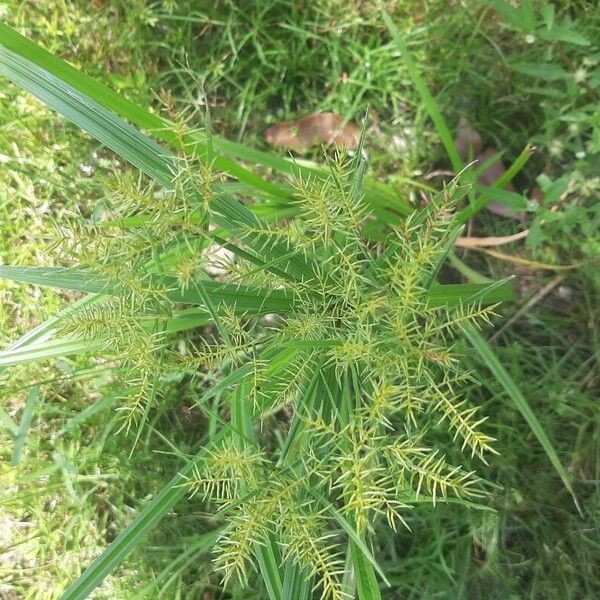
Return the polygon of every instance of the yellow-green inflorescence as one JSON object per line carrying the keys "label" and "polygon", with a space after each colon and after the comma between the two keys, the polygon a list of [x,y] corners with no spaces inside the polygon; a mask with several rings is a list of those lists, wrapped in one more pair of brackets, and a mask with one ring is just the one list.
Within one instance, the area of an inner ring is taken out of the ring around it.
{"label": "yellow-green inflorescence", "polygon": [[[363,536],[368,535],[377,519],[383,517],[394,528],[417,499],[429,498],[433,504],[450,496],[469,500],[483,494],[478,476],[446,461],[443,453],[427,440],[431,432],[445,432],[466,453],[483,458],[493,440],[480,429],[484,419],[458,395],[462,384],[470,379],[452,352],[453,338],[464,327],[487,321],[493,309],[474,304],[443,308],[429,306],[428,291],[449,244],[454,191],[449,191],[377,242],[364,237],[365,224],[370,220],[355,167],[341,160],[332,160],[326,177],[296,180],[294,187],[299,217],[288,226],[259,224],[237,234],[243,242],[246,236],[260,235],[266,248],[272,242],[299,256],[311,266],[309,277],[283,277],[239,260],[229,274],[230,280],[274,290],[287,290],[295,299],[293,310],[260,329],[261,343],[251,351],[266,358],[244,380],[241,393],[256,421],[269,424],[255,429],[252,442],[235,432],[198,464],[189,484],[192,491],[217,503],[226,523],[216,554],[216,565],[228,578],[246,580],[258,546],[274,535],[284,561],[296,562],[314,577],[316,589],[326,598],[344,598],[345,535],[336,521],[332,506]],[[269,362],[265,348],[279,352]],[[284,251],[279,266],[288,274]]]}
{"label": "yellow-green inflorescence", "polygon": [[[452,211],[460,190],[451,187],[403,222],[373,233],[372,204],[366,204],[361,187],[363,165],[359,153],[353,160],[332,157],[324,174],[295,178],[288,222],[259,219],[231,195],[206,165],[195,171],[185,164],[173,190],[156,193],[134,185],[129,201],[117,185],[118,202],[108,205],[109,218],[88,231],[91,241],[78,252],[111,289],[111,296],[64,319],[63,332],[101,340],[121,366],[115,373],[127,392],[123,394],[124,427],[142,423],[176,373],[197,383],[197,405],[224,433],[217,442],[209,442],[189,481],[190,492],[216,505],[225,525],[215,552],[215,565],[226,581],[246,581],[260,561],[261,549],[274,540],[279,562],[298,566],[324,598],[342,599],[347,594],[344,579],[349,527],[364,540],[380,518],[396,528],[416,500],[436,502],[451,496],[467,500],[481,496],[483,487],[475,474],[446,461],[439,439],[483,460],[493,440],[481,428],[484,419],[460,397],[461,386],[470,379],[453,352],[454,337],[464,328],[488,321],[493,309],[474,302],[441,306],[430,301],[430,291],[456,230],[452,225]],[[229,252],[216,280],[205,275],[207,248],[216,244]],[[207,325],[200,333],[186,322]],[[275,298],[282,309],[271,310]]]}

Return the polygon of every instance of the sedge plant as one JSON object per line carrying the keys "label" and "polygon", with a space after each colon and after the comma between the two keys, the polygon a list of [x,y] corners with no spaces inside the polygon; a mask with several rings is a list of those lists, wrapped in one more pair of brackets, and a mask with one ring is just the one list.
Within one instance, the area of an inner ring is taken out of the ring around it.
{"label": "sedge plant", "polygon": [[[483,459],[493,440],[482,429],[483,418],[460,397],[460,385],[469,378],[452,352],[452,339],[464,326],[488,321],[493,309],[476,301],[448,307],[431,306],[428,290],[452,239],[452,210],[458,191],[447,191],[390,233],[383,245],[365,241],[362,231],[369,214],[360,188],[360,158],[348,163],[339,159],[331,160],[326,178],[295,181],[296,198],[304,218],[289,227],[266,227],[258,222],[238,236],[261,235],[267,245],[282,247],[283,256],[274,273],[242,260],[228,275],[241,283],[259,285],[266,291],[284,290],[297,299],[291,312],[266,325],[245,318],[222,320],[223,334],[216,352],[230,353],[231,363],[246,371],[231,397],[231,433],[196,464],[188,482],[191,490],[214,502],[226,523],[215,550],[215,566],[225,577],[247,580],[249,570],[257,564],[256,548],[274,535],[283,565],[295,565],[313,578],[315,590],[324,598],[343,598],[352,594],[344,580],[347,536],[335,515],[340,515],[364,539],[380,516],[394,529],[419,495],[434,503],[451,495],[466,500],[481,497],[484,488],[476,475],[448,462],[429,436],[441,429],[466,452]],[[294,274],[286,254],[301,258],[307,274]],[[199,364],[207,364],[201,351]]]}
{"label": "sedge plant", "polygon": [[[474,473],[446,460],[443,449],[453,442],[466,454],[484,460],[494,441],[482,428],[484,418],[460,396],[461,386],[470,379],[453,351],[456,336],[489,320],[496,302],[508,296],[505,284],[439,285],[436,277],[461,228],[453,212],[466,190],[454,183],[405,219],[406,205],[390,205],[390,191],[364,181],[365,164],[360,148],[353,157],[329,157],[326,169],[303,169],[287,163],[288,185],[273,184],[214,151],[230,148],[225,142],[164,124],[84,77],[5,28],[0,28],[0,69],[140,169],[153,183],[142,177],[120,181],[109,190],[103,217],[58,227],[55,267],[0,267],[0,275],[18,281],[73,290],[89,294],[12,346],[2,356],[3,366],[80,352],[102,355],[112,369],[109,393],[118,399],[123,435],[131,432],[133,446],[157,411],[169,386],[186,384],[206,422],[206,433],[196,454],[65,594],[65,600],[87,597],[170,508],[186,494],[202,497],[222,523],[214,550],[214,565],[226,583],[247,582],[258,569],[270,598],[379,598],[377,575],[386,582],[369,543],[377,521],[384,518],[392,528],[403,524],[412,504],[426,500],[434,504],[453,497],[467,504],[485,494],[485,486]],[[109,104],[182,151],[179,159],[106,109]],[[215,247],[228,253],[216,277],[209,277],[206,268]],[[276,168],[282,161],[247,151],[246,156]],[[276,218],[282,199],[292,220]],[[227,180],[223,171],[238,178],[244,185]],[[257,206],[269,219],[257,217]]]}
{"label": "sedge plant", "polygon": [[[351,546],[368,539],[378,518],[385,519],[390,527],[406,526],[405,517],[414,501],[475,500],[485,493],[477,475],[447,461],[436,440],[441,434],[456,442],[464,452],[484,460],[493,440],[482,428],[484,418],[460,396],[461,385],[471,379],[453,352],[453,341],[463,328],[488,322],[495,305],[485,305],[477,295],[451,303],[436,297],[435,277],[457,234],[453,210],[464,191],[454,184],[376,242],[364,236],[366,226],[373,218],[362,192],[364,162],[359,151],[352,160],[339,154],[329,159],[327,173],[293,178],[294,200],[303,218],[275,224],[260,220],[238,201],[218,191],[219,179],[208,163],[196,164],[181,158],[171,191],[158,190],[125,180],[115,185],[106,202],[107,219],[95,224],[78,222],[59,228],[56,260],[66,266],[39,274],[58,273],[75,288],[99,292],[98,300],[72,311],[61,320],[56,332],[61,338],[91,343],[113,367],[112,394],[118,391],[123,433],[140,430],[157,410],[169,381],[184,382],[194,390],[195,404],[224,435],[210,442],[182,485],[216,508],[216,517],[224,522],[214,550],[214,565],[225,581],[247,583],[254,568],[262,571],[275,598],[289,568],[323,599],[353,597],[350,574],[359,564]],[[207,275],[208,248],[228,249],[217,282]],[[211,323],[201,331],[187,327],[183,336],[176,323],[187,318],[194,324]],[[204,307],[191,313],[180,310],[188,302]],[[269,561],[281,575],[266,572]],[[123,229],[134,218],[138,226]]]}

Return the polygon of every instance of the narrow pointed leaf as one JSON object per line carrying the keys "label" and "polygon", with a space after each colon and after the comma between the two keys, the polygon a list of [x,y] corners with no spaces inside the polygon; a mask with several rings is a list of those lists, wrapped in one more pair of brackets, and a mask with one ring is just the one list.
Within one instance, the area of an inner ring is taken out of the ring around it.
{"label": "narrow pointed leaf", "polygon": [[[34,267],[0,266],[0,276],[18,282],[66,289],[83,292],[117,295],[126,293],[127,288],[116,284],[102,275],[89,270],[54,267]],[[203,282],[204,290],[209,294],[214,304],[222,303],[241,311],[268,312],[289,311],[293,305],[292,298],[282,290],[263,290],[259,288],[218,283],[208,279]],[[147,287],[155,286],[164,291],[168,298],[174,302],[197,305],[203,305],[202,295],[197,290],[189,288],[181,290],[175,277],[151,275],[147,278]]]}
{"label": "narrow pointed leaf", "polygon": [[[192,473],[195,463],[207,450],[203,448],[194,460],[190,460],[163,488],[143,509],[129,526],[123,530],[101,555],[97,558],[67,590],[62,596],[60,600],[84,600],[109,575],[120,566],[130,552],[136,548],[144,538],[187,492],[186,479]],[[213,443],[217,443],[224,434],[220,433],[213,439]]]}
{"label": "narrow pointed leaf", "polygon": [[432,285],[428,293],[428,302],[431,307],[449,307],[476,302],[485,305],[510,300],[514,294],[514,282],[511,278],[503,281],[490,284],[454,284]]}
{"label": "narrow pointed leaf", "polygon": [[0,426],[7,430],[11,436],[16,437],[19,427],[6,411],[0,406]]}
{"label": "narrow pointed leaf", "polygon": [[[261,544],[254,544],[254,550],[262,577],[268,592],[269,600],[283,600],[283,593],[282,574],[280,568],[281,559],[279,549],[276,543],[274,534],[270,534]],[[246,396],[246,386],[241,384],[232,396],[230,403],[232,434],[240,446],[257,445],[253,427],[251,403]]]}
{"label": "narrow pointed leaf", "polygon": [[461,172],[463,164],[455,145],[449,129],[433,97],[420,73],[418,68],[400,32],[388,14],[383,12],[383,19],[392,39],[400,51],[404,62],[415,87],[420,95],[422,101],[436,128],[455,172]]}
{"label": "narrow pointed leaf", "polygon": [[0,351],[0,368],[4,368],[33,362],[89,352],[99,351],[106,342],[103,340],[78,340],[62,339],[60,338],[39,343],[31,344],[22,347]]}
{"label": "narrow pointed leaf", "polygon": [[513,401],[543,448],[551,463],[571,495],[576,506],[581,514],[581,510],[567,471],[561,462],[557,452],[543,427],[534,412],[516,384],[502,365],[483,336],[472,327],[466,327],[465,334],[483,361]]}
{"label": "narrow pointed leaf", "polygon": [[[174,146],[177,152],[182,151],[184,147],[202,156],[206,153],[206,141],[196,136],[192,139],[186,137],[182,140],[168,121],[128,100],[112,90],[43,49],[4,24],[0,24],[0,43],[13,54],[26,59],[53,78],[62,82],[65,89],[75,90],[79,95],[107,110],[115,113],[139,127],[151,131],[154,136]],[[290,194],[277,186],[266,181],[231,160],[217,155],[213,163],[215,168],[226,172],[251,186],[281,197],[286,197]],[[6,71],[0,64],[0,73],[12,79],[10,70]],[[25,80],[25,89],[29,89]]]}
{"label": "narrow pointed leaf", "polygon": [[308,493],[312,495],[316,499],[321,502],[325,509],[347,534],[351,542],[355,545],[357,552],[361,552],[364,557],[373,567],[385,584],[389,587],[390,583],[383,572],[381,568],[364,542],[356,530],[335,506],[326,499],[312,492],[309,488]]}
{"label": "narrow pointed leaf", "polygon": [[357,591],[359,600],[381,600],[381,594],[379,586],[377,582],[373,566],[366,558],[354,542],[350,542],[351,554],[355,577]]}
{"label": "narrow pointed leaf", "polygon": [[[13,54],[26,59],[55,78],[63,82],[66,87],[75,90],[101,107],[115,113],[173,147],[176,152],[186,152],[205,158],[207,151],[206,134],[196,133],[181,135],[176,126],[164,118],[133,103],[84,73],[71,66],[21,35],[7,25],[0,23],[0,44]],[[217,153],[213,158],[214,168],[225,172],[255,189],[283,199],[290,199],[290,187],[269,182],[248,170],[231,158],[242,160],[287,174],[305,173],[305,175],[323,173],[319,167],[302,166],[285,158],[264,152],[212,135],[211,143]],[[398,214],[407,215],[412,210],[408,202],[398,197],[392,187],[375,181],[367,181],[365,186],[367,199],[386,221],[398,221]],[[0,65],[0,72],[12,79],[9,72],[4,72]]]}
{"label": "narrow pointed leaf", "polygon": [[15,441],[11,463],[12,466],[18,466],[21,460],[22,452],[27,440],[27,436],[28,432],[34,412],[39,400],[40,394],[39,386],[35,386],[30,391],[27,397],[21,418],[18,430],[16,434]]}
{"label": "narrow pointed leaf", "polygon": [[0,45],[0,73],[35,96],[50,107],[101,142],[165,187],[170,187],[175,165],[167,151],[114,114],[30,61]]}
{"label": "narrow pointed leaf", "polygon": [[285,568],[282,595],[283,600],[311,600],[312,596],[312,579],[310,575],[306,570],[301,568],[297,563],[288,563]]}

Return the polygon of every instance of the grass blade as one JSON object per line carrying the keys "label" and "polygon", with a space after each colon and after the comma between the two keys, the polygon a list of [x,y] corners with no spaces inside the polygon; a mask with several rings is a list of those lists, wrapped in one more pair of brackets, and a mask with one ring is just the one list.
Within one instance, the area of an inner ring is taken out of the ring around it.
{"label": "grass blade", "polygon": [[[283,592],[282,575],[280,569],[281,560],[279,550],[272,534],[260,544],[254,544],[254,550],[259,566],[270,600],[282,600]],[[232,434],[241,447],[256,444],[252,420],[252,411],[250,403],[246,397],[246,387],[243,383],[235,391],[231,398],[231,418]]]}
{"label": "grass blade", "polygon": [[[119,286],[102,275],[89,270],[54,267],[34,267],[0,266],[0,276],[16,282],[67,289],[82,292],[118,295],[126,290],[120,290]],[[203,283],[204,290],[215,304],[225,304],[240,311],[259,312],[287,312],[293,307],[293,299],[281,290],[263,290],[255,287],[224,284],[207,279]],[[167,296],[172,302],[204,306],[202,294],[191,288],[181,290],[175,277],[152,275],[146,279],[148,286],[157,286],[166,291]]]}
{"label": "grass blade", "polygon": [[436,280],[439,273],[449,254],[453,249],[457,239],[462,233],[464,226],[460,226],[455,228],[452,232],[448,234],[448,238],[443,247],[440,253],[440,255],[434,267],[424,283],[425,289],[430,289]]}
{"label": "grass blade", "polygon": [[18,433],[19,427],[6,411],[0,406],[0,425],[6,429],[11,436],[16,437]]}
{"label": "grass blade", "polygon": [[458,258],[454,252],[450,252],[448,256],[448,261],[456,270],[464,276],[466,280],[472,283],[483,283],[488,284],[493,283],[493,280],[485,276],[471,268]]}
{"label": "grass blade", "polygon": [[430,307],[451,307],[476,301],[486,305],[510,300],[514,294],[514,282],[511,278],[503,281],[490,284],[454,284],[432,285],[428,293],[428,302]]}
{"label": "grass blade", "polygon": [[[82,574],[66,591],[59,600],[83,600],[110,574],[121,565],[129,553],[137,547],[144,538],[186,493],[187,489],[185,485],[186,479],[192,472],[196,462],[207,449],[202,449],[195,459],[189,461],[163,488],[152,501],[148,503],[130,525],[122,531],[108,547]],[[224,433],[220,433],[213,439],[213,443],[218,442]]]}
{"label": "grass blade", "polygon": [[[90,293],[101,293],[117,295],[119,291],[112,283],[101,275],[86,270],[55,267],[34,267],[0,266],[0,276],[17,282],[61,288]],[[263,290],[259,288],[218,283],[207,279],[203,283],[204,290],[215,304],[224,304],[242,312],[246,311],[258,314],[272,312],[287,312],[294,307],[294,297],[280,290]],[[492,304],[511,299],[513,295],[513,282],[504,281],[494,285],[482,284],[456,284],[432,285],[428,293],[430,307],[452,306],[475,299],[485,304]],[[196,290],[190,288],[184,291],[177,289],[177,282],[175,278],[164,276],[154,276],[148,279],[148,285],[155,284],[160,285],[167,290],[167,296],[174,302],[204,306],[203,296]]]}
{"label": "grass blade", "polygon": [[324,498],[317,495],[310,490],[307,491],[325,506],[326,510],[349,536],[350,542],[354,544],[357,553],[362,554],[363,558],[372,566],[386,585],[390,588],[390,584],[381,568],[364,542],[356,530],[351,524],[334,505]]}
{"label": "grass blade", "polygon": [[581,510],[576,496],[571,484],[570,478],[549,438],[534,412],[516,384],[502,365],[485,339],[472,327],[465,327],[465,334],[483,361],[511,398],[540,443],[553,466],[571,495],[577,509],[581,515]]}
{"label": "grass blade", "polygon": [[283,600],[311,600],[312,596],[312,579],[309,573],[299,567],[297,563],[287,564],[285,571],[282,595]]}
{"label": "grass blade", "polygon": [[106,394],[101,399],[96,401],[71,417],[63,427],[58,430],[57,435],[58,436],[62,435],[84,422],[88,419],[97,414],[112,407],[121,397],[117,394]]}
{"label": "grass blade", "polygon": [[[432,119],[455,173],[459,173],[463,170],[464,166],[449,128],[437,104],[420,73],[417,65],[403,40],[399,31],[388,14],[384,12],[382,16],[392,38],[400,50],[410,76],[425,108]],[[527,146],[501,177],[494,183],[493,187],[501,189],[505,187],[524,166],[533,153],[533,147]],[[485,207],[491,199],[480,197],[472,204],[466,207],[455,216],[454,223],[459,224],[465,223],[468,219]]]}
{"label": "grass blade", "polygon": [[38,98],[47,105],[85,131],[165,187],[170,187],[174,169],[174,163],[167,151],[149,138],[108,110],[28,60],[12,52],[5,47],[0,46],[0,73]]}
{"label": "grass blade", "polygon": [[[208,146],[206,135],[201,133],[183,134],[172,123],[124,98],[112,90],[43,49],[4,24],[0,23],[0,44],[12,55],[26,60],[51,77],[62,82],[65,88],[70,88],[105,110],[113,112],[173,147],[176,152],[183,152],[205,158]],[[272,169],[283,174],[310,174],[323,173],[319,167],[301,166],[290,160],[212,135],[211,144],[218,153],[213,156],[213,165],[215,169],[225,172],[257,190],[282,199],[290,199],[290,187],[269,182],[243,167],[230,157]],[[365,181],[366,198],[386,218],[396,220],[394,212],[406,215],[411,212],[410,205],[398,196],[391,187],[376,181]],[[0,64],[0,72],[11,78]]]}
{"label": "grass blade", "polygon": [[276,558],[280,555],[275,541],[271,535],[267,541],[263,544],[255,545],[255,551],[261,574],[267,590],[270,600],[283,600],[283,586],[281,582],[281,574],[279,568],[280,559]]}
{"label": "grass blade", "polygon": [[419,95],[437,130],[455,172],[459,172],[463,169],[463,164],[454,143],[452,135],[436,103],[420,73],[418,68],[411,54],[403,40],[401,35],[393,21],[387,13],[383,12],[382,17],[393,40],[399,49],[410,76]]}
{"label": "grass blade", "polygon": [[[36,343],[42,343],[52,338],[56,328],[62,319],[74,312],[98,300],[98,296],[92,294],[82,299],[67,307],[37,326],[13,342],[7,347],[6,351],[16,351]],[[0,366],[0,373],[4,367]]]}
{"label": "grass blade", "polygon": [[[522,151],[512,164],[508,168],[502,176],[494,183],[492,187],[501,189],[505,187],[522,169],[531,157],[533,153],[533,147],[528,145]],[[465,207],[456,214],[453,221],[458,224],[466,223],[469,219],[483,209],[491,201],[489,197],[480,196],[471,204]]]}
{"label": "grass blade", "polygon": [[355,579],[359,600],[381,600],[381,593],[376,578],[373,565],[365,559],[364,555],[360,550],[355,543],[351,541],[350,544],[352,563],[354,570]]}
{"label": "grass blade", "polygon": [[15,467],[18,466],[21,460],[22,452],[27,439],[27,435],[31,422],[35,408],[38,403],[40,394],[39,386],[35,386],[30,391],[27,398],[18,429],[16,433],[14,449],[11,461],[11,466]]}
{"label": "grass blade", "polygon": [[[0,351],[0,372],[5,368],[37,361],[45,360],[89,352],[98,352],[106,348],[107,339],[96,339],[92,340],[82,339],[52,338],[53,330],[49,330],[42,335],[30,338],[30,343],[18,344],[14,343],[5,350]],[[211,322],[210,316],[207,312],[196,309],[179,311],[165,321],[165,332],[174,333],[195,328]],[[48,320],[52,322],[52,327],[58,323],[54,320]],[[95,295],[88,298],[99,298]]]}
{"label": "grass blade", "polygon": [[0,369],[17,365],[44,360],[99,350],[105,345],[105,341],[101,340],[80,340],[56,339],[41,343],[28,345],[22,348],[9,349],[0,352]]}
{"label": "grass blade", "polygon": [[[182,140],[172,124],[165,119],[138,106],[84,73],[79,71],[19,34],[5,24],[0,24],[0,43],[14,54],[26,59],[51,76],[63,82],[64,86],[76,91],[105,110],[112,111],[139,127],[150,131],[158,138],[172,145],[178,152],[187,149],[201,156],[205,155],[207,149],[206,140],[195,135],[191,140],[188,136]],[[278,186],[268,182],[237,164],[236,162],[220,156],[215,156],[213,164],[216,169],[224,171],[253,187],[279,197],[288,197],[289,193]],[[213,136],[213,144],[218,148],[220,140]]]}

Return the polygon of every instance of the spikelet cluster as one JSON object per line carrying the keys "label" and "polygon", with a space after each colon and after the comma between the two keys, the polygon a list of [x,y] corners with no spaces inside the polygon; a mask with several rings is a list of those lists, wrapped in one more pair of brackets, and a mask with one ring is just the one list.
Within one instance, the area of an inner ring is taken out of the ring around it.
{"label": "spikelet cluster", "polygon": [[139,433],[150,411],[164,394],[166,377],[190,357],[179,357],[172,349],[174,339],[167,325],[180,305],[172,299],[185,292],[202,272],[201,250],[206,244],[206,203],[210,201],[216,177],[208,165],[190,165],[188,160],[182,159],[177,168],[173,189],[166,190],[144,184],[128,172],[115,182],[109,182],[104,205],[91,220],[74,219],[69,227],[56,227],[55,239],[51,247],[55,253],[55,262],[75,269],[79,273],[90,273],[87,282],[103,296],[101,300],[78,307],[60,319],[59,335],[87,340],[115,365],[113,385],[117,387],[121,403],[118,409],[122,417],[122,429],[129,432],[134,425]]}
{"label": "spikelet cluster", "polygon": [[[129,391],[123,406],[126,427],[147,414],[161,393],[166,377],[175,372],[198,383],[198,406],[224,426],[224,436],[203,454],[188,482],[190,493],[215,506],[225,525],[215,552],[215,567],[227,582],[247,582],[258,566],[265,547],[274,539],[280,561],[297,565],[314,582],[315,594],[337,600],[347,597],[343,583],[349,527],[365,540],[381,518],[391,526],[406,525],[412,503],[428,499],[433,505],[450,497],[469,500],[480,497],[485,489],[475,473],[449,461],[443,448],[453,447],[484,461],[494,441],[483,429],[485,418],[459,394],[463,385],[471,381],[454,352],[454,341],[464,327],[488,322],[494,309],[473,302],[447,306],[437,301],[432,286],[451,241],[453,208],[461,192],[451,187],[400,224],[384,226],[372,218],[373,205],[365,202],[362,189],[363,164],[359,152],[353,160],[335,155],[322,175],[298,176],[293,182],[294,200],[289,209],[298,216],[287,223],[264,221],[221,194],[209,164],[195,171],[183,163],[173,190],[159,194],[134,186],[113,192],[120,198],[113,224],[105,224],[93,242],[75,252],[114,292],[95,307],[78,311],[63,322],[64,333],[100,340],[120,363],[122,379]],[[207,246],[220,243],[235,255],[218,279],[231,290],[267,300],[275,294],[289,302],[284,309],[266,319],[264,309],[245,310],[240,302],[211,301],[203,259]],[[176,323],[188,292],[194,292],[211,328],[188,335],[174,350]],[[219,402],[209,389],[217,384]],[[376,235],[366,235],[378,223]]]}
{"label": "spikelet cluster", "polygon": [[[272,443],[272,436],[260,431],[253,447],[264,452],[252,475],[231,474],[237,490],[229,498],[209,490],[219,487],[220,470],[205,464],[190,481],[191,489],[214,501],[226,515],[227,526],[216,552],[216,563],[227,579],[246,580],[251,569],[256,567],[257,548],[274,537],[285,560],[296,563],[314,576],[315,590],[322,598],[344,598],[342,582],[347,537],[331,509],[338,510],[361,536],[369,535],[377,519],[383,518],[394,528],[405,520],[413,502],[428,498],[433,505],[450,497],[471,500],[482,496],[485,489],[476,474],[448,461],[437,441],[440,435],[470,456],[485,460],[494,440],[481,429],[485,419],[460,396],[461,385],[472,381],[453,352],[454,339],[463,327],[488,322],[494,309],[474,303],[446,308],[432,302],[431,286],[448,245],[456,190],[449,190],[400,226],[393,227],[379,244],[363,236],[371,216],[362,195],[356,163],[332,159],[327,177],[295,180],[296,203],[301,215],[286,238],[285,232],[264,224],[236,234],[243,240],[260,235],[262,247],[275,247],[281,256],[293,251],[310,265],[303,274],[293,275],[292,264],[284,277],[246,265],[231,272],[231,281],[274,289],[286,289],[300,300],[272,332],[266,332],[259,346],[279,349],[277,369],[267,359],[261,372],[246,377],[242,395],[256,417],[278,412],[277,428],[288,424],[290,445]],[[235,447],[233,441],[221,450],[226,457]],[[246,469],[246,457],[240,457],[239,469]]]}

